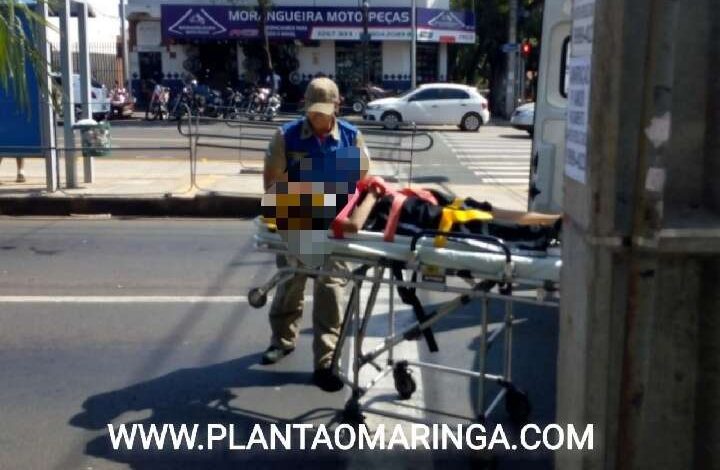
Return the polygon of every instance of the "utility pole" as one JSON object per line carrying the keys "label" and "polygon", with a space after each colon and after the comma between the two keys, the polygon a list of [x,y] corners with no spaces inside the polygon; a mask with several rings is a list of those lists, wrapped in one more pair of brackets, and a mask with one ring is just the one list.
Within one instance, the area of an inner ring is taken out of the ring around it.
{"label": "utility pole", "polygon": [[411,27],[412,31],[411,48],[411,89],[415,89],[417,86],[417,68],[416,64],[417,60],[417,52],[416,48],[417,34],[416,2],[417,0],[411,0]]}
{"label": "utility pole", "polygon": [[130,81],[129,63],[128,48],[125,25],[126,17],[125,0],[120,0],[120,21],[121,37],[122,47],[123,63],[124,87],[127,89],[128,95],[132,100],[132,87]]}
{"label": "utility pole", "polygon": [[[92,119],[92,114],[91,103],[92,99],[91,94],[91,68],[88,44],[88,25],[89,7],[86,2],[75,2],[78,7],[79,47],[79,68],[81,88],[81,102],[82,118],[87,119]],[[83,179],[84,183],[93,183],[94,161],[93,157],[85,156],[83,159]]]}
{"label": "utility pole", "polygon": [[[511,50],[507,56],[507,73],[506,96],[506,104],[505,108],[506,116],[509,118],[515,108],[516,75],[518,50]],[[508,42],[510,44],[517,44],[517,27],[518,5],[518,0],[509,0]]]}
{"label": "utility pole", "polygon": [[367,87],[369,83],[369,71],[370,67],[369,60],[369,42],[370,38],[369,29],[369,1],[365,0],[362,5],[363,13],[363,81],[362,86]]}
{"label": "utility pole", "polygon": [[[56,123],[52,95],[53,85],[51,75],[52,70],[51,63],[51,47],[47,39],[47,27],[43,24],[39,24],[37,30],[37,46],[42,58],[42,68],[37,72],[38,80],[42,81],[48,93],[42,97],[40,113],[41,123],[42,145],[45,162],[46,180],[46,190],[51,193],[57,191],[58,184],[57,158],[55,129]],[[38,15],[48,22],[49,16],[49,7],[47,2],[38,2],[35,8]]]}
{"label": "utility pole", "polygon": [[718,282],[720,272],[720,164],[720,97],[716,72],[720,66],[715,29],[720,20],[715,0],[574,0],[568,99],[567,146],[564,183],[561,294],[557,374],[556,423],[594,424],[594,450],[586,452],[557,450],[555,466],[558,470],[637,470],[657,468],[716,469],[720,452],[720,368],[720,334]]}
{"label": "utility pole", "polygon": [[66,184],[68,188],[77,188],[76,164],[74,146],[75,148],[74,132],[73,128],[75,123],[75,102],[73,90],[73,79],[72,60],[70,46],[70,35],[69,30],[71,10],[71,0],[64,0],[59,8],[60,24],[61,58],[61,71],[63,91],[63,124],[65,155],[66,179]]}

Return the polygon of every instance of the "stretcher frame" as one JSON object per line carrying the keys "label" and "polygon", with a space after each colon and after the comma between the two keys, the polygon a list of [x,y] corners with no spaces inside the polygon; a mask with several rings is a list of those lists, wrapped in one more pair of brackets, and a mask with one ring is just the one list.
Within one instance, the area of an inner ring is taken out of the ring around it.
{"label": "stretcher frame", "polygon": [[[512,252],[502,241],[491,237],[428,231],[414,236],[410,250],[414,250],[419,240],[432,236],[471,238],[498,243],[505,255],[507,264],[501,279],[475,278],[469,273],[445,269],[443,274],[464,280],[467,285],[462,287],[448,285],[444,282],[417,280],[424,266],[416,263],[402,263],[381,256],[371,257],[329,254],[328,259],[359,265],[351,270],[327,270],[321,267],[290,266],[281,268],[262,286],[251,290],[248,297],[251,305],[258,308],[266,304],[268,292],[300,273],[313,278],[327,276],[345,279],[351,284],[336,348],[332,360],[332,371],[353,391],[344,408],[343,420],[352,423],[364,423],[360,399],[386,376],[392,372],[396,390],[402,399],[410,398],[417,388],[409,368],[414,367],[465,376],[477,380],[478,388],[477,419],[484,422],[505,398],[506,411],[514,422],[526,422],[532,409],[527,394],[516,387],[512,379],[513,326],[520,321],[514,317],[514,303],[548,306],[558,306],[557,283],[536,284],[537,298],[513,296],[514,285],[524,281],[513,277]],[[416,340],[423,334],[431,350],[435,347],[431,327],[443,318],[477,298],[481,299],[480,339],[478,350],[478,370],[461,369],[428,362],[395,358],[394,348],[403,341]],[[399,332],[395,332],[395,292],[397,288],[429,291],[458,294],[454,299],[443,302],[430,314],[414,309],[418,322]],[[368,352],[363,352],[363,344],[379,291],[384,284],[389,288],[388,334],[381,345]],[[490,346],[503,334],[502,364],[500,372],[490,373],[487,369],[487,356]],[[488,337],[490,301],[496,299],[504,302],[503,324]],[[282,244],[271,242],[255,234],[255,245],[258,250],[279,255],[292,256]],[[341,366],[342,352],[352,331],[353,340],[352,371],[346,375]],[[360,384],[360,371],[365,365],[370,365],[378,372],[366,385]],[[485,381],[499,384],[500,388],[486,408]],[[363,282],[370,282],[371,288],[365,307],[361,306],[360,293]],[[387,352],[386,365],[379,365],[377,360]],[[404,272],[410,274],[410,280],[405,280]],[[494,285],[499,289],[497,293],[492,292]]]}

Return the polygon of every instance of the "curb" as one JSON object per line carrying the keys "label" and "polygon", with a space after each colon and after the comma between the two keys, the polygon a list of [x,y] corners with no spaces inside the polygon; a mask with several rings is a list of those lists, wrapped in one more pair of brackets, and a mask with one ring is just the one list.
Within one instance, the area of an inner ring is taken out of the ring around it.
{"label": "curb", "polygon": [[110,214],[114,216],[227,218],[248,218],[260,215],[261,195],[233,196],[210,193],[188,197],[142,197],[80,196],[60,197],[32,196],[4,197],[0,198],[0,215],[11,216],[68,216],[76,214]]}

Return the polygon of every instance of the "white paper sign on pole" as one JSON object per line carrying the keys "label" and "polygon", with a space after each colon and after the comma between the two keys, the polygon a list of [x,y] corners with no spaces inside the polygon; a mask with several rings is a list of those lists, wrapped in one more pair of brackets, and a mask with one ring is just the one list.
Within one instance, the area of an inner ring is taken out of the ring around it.
{"label": "white paper sign on pole", "polygon": [[573,17],[571,47],[571,52],[567,67],[569,73],[567,103],[565,175],[585,185],[587,177],[587,154],[591,73],[591,60],[593,37],[595,0],[575,0],[573,4]]}
{"label": "white paper sign on pole", "polygon": [[591,61],[589,56],[582,57],[570,57],[569,72],[570,78],[568,90],[566,132],[566,148],[565,175],[581,183],[586,183],[587,147],[589,102],[590,95]]}

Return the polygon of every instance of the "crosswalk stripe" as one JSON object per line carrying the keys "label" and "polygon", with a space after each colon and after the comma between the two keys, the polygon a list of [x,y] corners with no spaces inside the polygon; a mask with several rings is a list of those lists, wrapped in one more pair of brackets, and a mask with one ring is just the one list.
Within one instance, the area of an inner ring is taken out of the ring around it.
{"label": "crosswalk stripe", "polygon": [[483,177],[483,174],[476,173],[476,176],[479,176],[482,183],[495,184],[526,184],[529,180],[526,178],[493,178]]}
{"label": "crosswalk stripe", "polygon": [[531,159],[527,158],[516,158],[496,156],[483,156],[461,155],[457,155],[457,158],[465,163],[470,163],[475,161],[502,162],[525,163],[529,164]]}
{"label": "crosswalk stripe", "polygon": [[505,185],[526,184],[529,176],[531,160],[531,141],[527,139],[516,139],[489,134],[459,134],[455,133],[443,135],[445,142],[453,151],[460,164],[477,176],[483,184]]}
{"label": "crosswalk stripe", "polygon": [[469,168],[474,171],[478,171],[486,173],[491,173],[494,175],[525,175],[529,172],[520,168],[493,168],[489,170],[485,168]]}
{"label": "crosswalk stripe", "polygon": [[476,152],[492,152],[503,153],[526,154],[530,155],[530,150],[512,148],[494,147],[480,148],[476,146],[463,146],[451,145],[454,149],[459,150],[470,150]]}
{"label": "crosswalk stripe", "polygon": [[525,169],[529,169],[529,165],[520,165],[505,163],[486,164],[476,163],[468,164],[467,167],[469,169],[479,169],[490,168],[515,169],[520,170]]}

